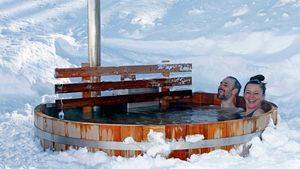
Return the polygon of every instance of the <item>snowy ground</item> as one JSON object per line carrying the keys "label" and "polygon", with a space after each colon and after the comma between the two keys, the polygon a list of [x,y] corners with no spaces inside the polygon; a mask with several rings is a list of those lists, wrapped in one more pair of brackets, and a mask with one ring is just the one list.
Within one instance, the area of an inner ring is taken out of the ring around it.
{"label": "snowy ground", "polygon": [[219,81],[227,75],[236,76],[244,85],[250,76],[260,73],[266,75],[267,87],[267,99],[277,104],[279,108],[281,120],[278,126],[269,126],[263,134],[263,141],[253,138],[249,157],[243,158],[238,156],[235,152],[215,151],[208,154],[194,155],[187,161],[158,157],[154,158],[146,155],[135,158],[108,157],[103,152],[89,153],[85,150],[61,152],[43,151],[38,142],[33,136],[33,107],[39,103],[53,100],[54,96],[53,85],[56,81],[53,76],[54,67],[73,67],[87,61],[87,37],[86,4],[85,0],[38,0],[0,0],[0,135],[0,168],[120,168],[125,169],[140,166],[144,168],[205,168],[209,169],[218,168],[300,168],[300,19],[300,0],[250,0],[246,1],[238,0],[218,0],[212,1],[200,0],[116,0],[102,1],[102,65],[152,64],[159,63],[163,60],[169,60],[173,63],[189,62],[193,63],[193,90],[215,92]]}

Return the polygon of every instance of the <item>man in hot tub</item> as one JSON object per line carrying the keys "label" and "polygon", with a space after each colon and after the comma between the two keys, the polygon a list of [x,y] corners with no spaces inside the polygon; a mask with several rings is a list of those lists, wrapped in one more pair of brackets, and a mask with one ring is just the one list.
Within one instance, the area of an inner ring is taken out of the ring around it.
{"label": "man in hot tub", "polygon": [[218,89],[217,97],[221,100],[221,108],[236,108],[236,99],[238,96],[241,88],[241,84],[240,83],[235,77],[231,76],[228,76],[221,81],[219,86]]}

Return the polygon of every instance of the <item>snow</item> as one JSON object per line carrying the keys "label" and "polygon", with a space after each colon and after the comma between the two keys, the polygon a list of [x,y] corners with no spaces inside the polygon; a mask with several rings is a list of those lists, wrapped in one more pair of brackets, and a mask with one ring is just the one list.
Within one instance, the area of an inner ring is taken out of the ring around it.
{"label": "snow", "polygon": [[240,18],[236,18],[234,21],[230,21],[225,23],[224,26],[225,28],[232,27],[238,25],[240,25],[242,21],[241,20]]}
{"label": "snow", "polygon": [[123,142],[126,144],[130,144],[135,143],[135,140],[131,137],[126,137]]}
{"label": "snow", "polygon": [[197,134],[193,135],[187,135],[185,138],[186,142],[192,142],[192,143],[200,141],[204,139],[204,136],[201,134]]}
{"label": "snow", "polygon": [[235,17],[244,15],[248,12],[248,8],[247,5],[246,5],[242,6],[242,7],[237,9],[233,11],[233,15],[231,15]]}
{"label": "snow", "polygon": [[148,142],[149,142],[151,146],[146,150],[146,154],[152,157],[156,157],[157,155],[167,157],[169,155],[170,151],[170,144],[169,144],[166,142],[164,134],[160,132],[156,132],[151,129],[148,134],[147,136]]}
{"label": "snow", "polygon": [[[249,1],[235,0],[218,1],[142,0],[138,1],[130,0],[119,0],[101,1],[102,19],[102,64],[106,66],[113,65],[156,64],[168,59],[172,63],[193,63],[193,91],[200,91],[215,92],[220,80],[229,75],[236,76],[242,84],[246,83],[250,76],[260,73],[265,75],[267,83],[267,93],[266,98],[279,106],[280,120],[278,126],[268,126],[262,136],[262,141],[256,137],[251,142],[250,156],[244,158],[237,155],[239,150],[232,150],[228,152],[221,150],[217,150],[207,154],[193,155],[186,161],[175,159],[168,159],[164,157],[168,152],[168,145],[161,134],[153,132],[149,135],[153,145],[145,155],[134,158],[110,157],[103,152],[90,153],[85,149],[56,152],[49,150],[43,151],[38,140],[34,138],[33,109],[38,104],[52,101],[57,97],[54,93],[53,86],[58,80],[54,78],[54,68],[59,67],[75,67],[87,61],[87,17],[85,0],[49,0],[0,0],[0,168],[120,168],[124,169],[135,168],[204,168],[208,169],[221,168],[268,168],[277,169],[288,168],[295,169],[300,168],[300,67],[300,0]],[[135,141],[130,139],[126,142]]]}

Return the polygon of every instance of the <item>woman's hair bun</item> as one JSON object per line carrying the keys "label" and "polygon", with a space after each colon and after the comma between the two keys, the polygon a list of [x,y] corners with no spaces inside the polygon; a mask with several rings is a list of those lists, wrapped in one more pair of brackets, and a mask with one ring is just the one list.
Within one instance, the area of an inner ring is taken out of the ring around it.
{"label": "woman's hair bun", "polygon": [[260,74],[255,76],[254,76],[250,78],[250,81],[257,80],[261,81],[261,82],[266,78],[262,75]]}

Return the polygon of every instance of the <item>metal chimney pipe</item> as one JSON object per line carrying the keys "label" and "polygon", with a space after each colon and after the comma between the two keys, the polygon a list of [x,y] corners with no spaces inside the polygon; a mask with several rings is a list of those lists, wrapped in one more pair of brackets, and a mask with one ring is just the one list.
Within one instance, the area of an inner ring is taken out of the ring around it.
{"label": "metal chimney pipe", "polygon": [[88,20],[88,47],[89,65],[92,66],[100,66],[101,64],[101,24],[100,5],[100,0],[87,0]]}

